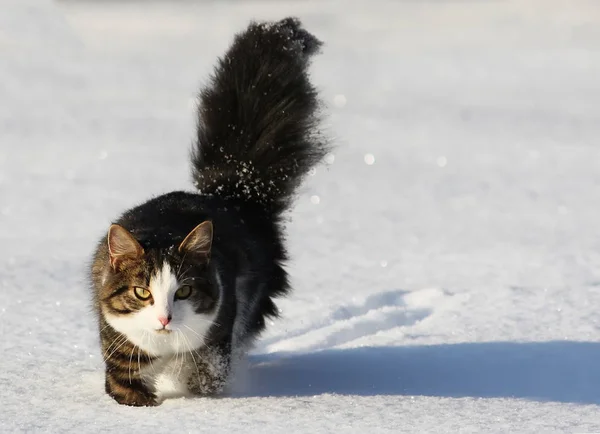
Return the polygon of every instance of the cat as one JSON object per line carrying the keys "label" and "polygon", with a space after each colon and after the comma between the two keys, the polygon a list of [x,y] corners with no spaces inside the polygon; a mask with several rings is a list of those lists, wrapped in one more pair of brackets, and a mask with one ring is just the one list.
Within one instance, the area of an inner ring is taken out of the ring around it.
{"label": "cat", "polygon": [[198,111],[197,138],[191,152],[192,176],[197,192],[172,192],[152,199],[125,212],[110,227],[97,246],[91,266],[90,277],[105,367],[105,390],[117,403],[135,406],[154,406],[173,396],[212,396],[222,392],[231,374],[232,362],[245,353],[265,327],[265,319],[277,317],[278,313],[273,298],[287,294],[290,289],[284,263],[287,259],[283,236],[283,213],[291,207],[298,186],[312,167],[320,162],[328,150],[328,142],[318,130],[321,110],[317,91],[309,80],[308,69],[312,56],[320,51],[321,41],[304,29],[297,18],[290,17],[277,22],[251,22],[243,32],[237,34],[225,55],[219,59],[207,86],[201,90]]}

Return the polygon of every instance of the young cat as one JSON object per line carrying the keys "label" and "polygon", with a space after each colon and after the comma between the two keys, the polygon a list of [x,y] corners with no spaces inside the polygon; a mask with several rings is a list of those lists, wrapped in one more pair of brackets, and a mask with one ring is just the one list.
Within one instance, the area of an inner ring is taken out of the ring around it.
{"label": "young cat", "polygon": [[157,197],[124,213],[109,229],[97,248],[91,269],[94,303],[99,322],[101,346],[106,366],[105,389],[118,403],[137,406],[158,405],[165,397],[187,395],[212,395],[221,391],[227,380],[233,355],[242,354],[265,327],[265,318],[278,316],[273,298],[287,293],[289,289],[287,274],[282,267],[286,257],[282,233],[282,213],[290,207],[297,187],[305,175],[325,154],[327,146],[316,130],[319,118],[317,93],[308,78],[309,60],[322,43],[301,27],[298,19],[288,18],[274,23],[251,23],[245,31],[237,35],[224,57],[219,59],[209,85],[201,91],[196,144],[192,153],[192,174],[198,193],[174,192]]}

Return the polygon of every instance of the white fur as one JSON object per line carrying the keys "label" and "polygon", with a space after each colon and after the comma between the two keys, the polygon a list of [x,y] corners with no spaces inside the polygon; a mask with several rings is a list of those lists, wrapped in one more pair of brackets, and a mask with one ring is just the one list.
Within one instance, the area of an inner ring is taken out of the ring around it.
{"label": "white fur", "polygon": [[142,377],[145,382],[152,385],[158,400],[161,401],[168,398],[172,398],[190,395],[187,385],[187,380],[192,373],[193,368],[191,356],[182,354],[182,355],[173,356],[168,358],[164,357],[156,361],[142,371]]}
{"label": "white fur", "polygon": [[[153,356],[169,356],[190,351],[202,347],[207,333],[215,318],[219,307],[209,314],[199,314],[195,312],[191,303],[187,300],[174,300],[175,293],[179,287],[179,282],[166,261],[162,268],[151,278],[149,287],[154,299],[154,304],[145,307],[136,313],[119,316],[106,314],[106,320],[113,328],[127,336],[131,342]],[[170,313],[172,321],[165,327],[171,333],[160,332],[163,327],[159,320],[161,316],[168,317]]]}
{"label": "white fur", "polygon": [[103,286],[106,282],[108,278],[109,274],[109,270],[110,269],[106,268],[105,269],[103,272],[101,280],[101,283]]}
{"label": "white fur", "polygon": [[[147,384],[151,384],[158,400],[161,401],[168,398],[174,398],[184,396],[192,396],[193,394],[188,388],[188,383],[192,378],[192,384],[195,379],[201,383],[203,374],[208,368],[210,375],[216,375],[224,369],[222,365],[223,361],[222,357],[218,353],[210,351],[178,354],[170,357],[163,357],[157,360],[151,365],[147,366],[142,372],[142,378]],[[196,366],[199,357],[202,357],[202,369]]]}

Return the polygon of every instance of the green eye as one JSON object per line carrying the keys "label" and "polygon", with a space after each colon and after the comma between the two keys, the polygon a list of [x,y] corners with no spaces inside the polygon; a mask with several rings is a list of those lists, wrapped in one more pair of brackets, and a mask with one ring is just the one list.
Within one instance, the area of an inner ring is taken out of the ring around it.
{"label": "green eye", "polygon": [[181,287],[177,290],[175,294],[175,298],[179,300],[187,299],[191,294],[192,290],[191,286],[187,285]]}
{"label": "green eye", "polygon": [[141,300],[148,300],[151,296],[151,294],[149,290],[145,288],[139,287],[134,287],[134,292],[135,296]]}

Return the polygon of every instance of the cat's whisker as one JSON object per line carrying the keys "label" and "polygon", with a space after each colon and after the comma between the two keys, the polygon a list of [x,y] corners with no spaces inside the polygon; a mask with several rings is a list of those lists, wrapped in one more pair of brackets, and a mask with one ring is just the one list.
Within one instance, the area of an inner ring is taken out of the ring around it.
{"label": "cat's whisker", "polygon": [[[182,346],[181,353],[181,363],[179,372],[178,376],[180,375],[187,361],[186,355],[185,352],[185,347]],[[184,342],[182,338],[182,342]]]}
{"label": "cat's whisker", "polygon": [[196,320],[208,323],[213,324],[217,327],[221,327],[221,324],[213,320],[209,320],[202,318],[195,318],[195,320]]}
{"label": "cat's whisker", "polygon": [[183,257],[182,258],[182,259],[177,269],[176,275],[179,276],[180,271],[182,266],[184,262],[185,257],[187,253],[188,252],[185,252]]}
{"label": "cat's whisker", "polygon": [[[180,376],[184,365],[185,359],[185,355],[183,351],[182,350],[181,357],[181,362],[179,371],[177,375],[178,379]],[[182,332],[178,330],[177,329],[177,333],[178,337],[181,333],[182,338],[182,342],[184,342],[183,337],[184,339],[184,336]]]}
{"label": "cat's whisker", "polygon": [[179,275],[179,278],[183,280],[191,279],[189,278],[191,277],[186,277],[186,275],[190,270],[192,267],[192,265],[189,265],[184,272]]}
{"label": "cat's whisker", "polygon": [[[183,265],[185,261],[185,259],[188,253],[188,251],[185,251],[180,263],[177,271],[177,275],[180,275],[181,268]],[[181,276],[182,278],[185,274],[185,271]],[[189,268],[188,269],[189,271]],[[186,271],[187,273],[187,270]]]}
{"label": "cat's whisker", "polygon": [[[151,338],[148,332],[144,330],[142,337],[142,343],[146,337],[147,339],[148,337],[148,341],[150,344],[150,338]],[[154,374],[156,372],[155,369],[151,356],[149,356],[149,360],[151,368]]]}
{"label": "cat's whisker", "polygon": [[114,351],[108,355],[107,355],[116,344],[116,349],[120,348],[127,340],[127,337],[123,335],[120,335],[116,338],[115,338],[106,350],[103,355],[103,357],[104,361],[105,361],[111,357],[114,352]]}
{"label": "cat's whisker", "polygon": [[119,346],[117,346],[105,360],[106,362],[106,360],[111,358],[113,354],[115,354],[124,344],[128,342],[128,340],[125,336],[125,338]]}
{"label": "cat's whisker", "polygon": [[142,347],[138,346],[138,375],[140,372],[140,360],[141,348]]}
{"label": "cat's whisker", "polygon": [[184,324],[184,328],[185,327],[188,329],[197,336],[203,340],[204,338],[198,333],[190,327]]}
{"label": "cat's whisker", "polygon": [[175,360],[173,364],[171,372],[174,373],[178,362],[179,352],[179,336],[176,332],[177,343],[176,341],[175,352],[176,350],[175,356]]}
{"label": "cat's whisker", "polygon": [[[131,367],[133,354],[137,345],[134,345],[132,348],[131,354],[130,355],[128,371],[129,380],[130,384],[132,383],[131,374]],[[139,361],[138,362],[139,364]]]}
{"label": "cat's whisker", "polygon": [[[125,337],[121,339],[120,339],[118,343],[111,349],[113,350],[107,350],[104,356],[105,356],[104,359],[105,361],[111,358],[114,353],[119,349],[127,342],[127,338]],[[109,353],[107,356],[106,353]],[[111,351],[110,353],[108,352]]]}
{"label": "cat's whisker", "polygon": [[176,334],[177,341],[175,347],[175,358],[172,364],[171,371],[172,374],[176,373],[175,372],[176,367],[178,363],[179,354],[178,347],[179,342],[178,341],[179,339],[177,335]]}
{"label": "cat's whisker", "polygon": [[200,378],[200,375],[198,365],[194,356],[194,351],[191,347],[191,344],[188,338],[182,332],[182,335],[184,338],[190,354],[192,358],[195,368],[196,369],[198,378]]}
{"label": "cat's whisker", "polygon": [[105,353],[108,352],[115,343],[115,342],[120,341],[125,338],[125,336],[120,334],[120,335],[117,336],[106,349]]}
{"label": "cat's whisker", "polygon": [[203,354],[202,356],[201,351],[202,349],[207,347],[207,344],[203,341],[200,347],[197,348],[192,350],[198,357],[201,361],[203,358]]}
{"label": "cat's whisker", "polygon": [[101,333],[103,331],[111,325],[107,323],[104,327],[101,328],[99,332]]}

